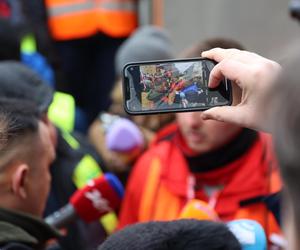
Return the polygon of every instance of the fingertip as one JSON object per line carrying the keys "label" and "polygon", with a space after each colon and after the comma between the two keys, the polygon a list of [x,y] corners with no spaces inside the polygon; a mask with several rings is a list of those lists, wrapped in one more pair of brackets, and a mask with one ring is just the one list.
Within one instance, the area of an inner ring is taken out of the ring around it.
{"label": "fingertip", "polygon": [[209,58],[214,60],[219,61],[219,56],[220,56],[223,51],[224,53],[224,49],[217,47],[215,48],[213,48],[209,50],[205,51],[202,52],[201,55],[203,57]]}
{"label": "fingertip", "polygon": [[205,120],[213,120],[221,122],[227,121],[231,118],[225,116],[229,114],[228,112],[228,108],[227,106],[225,107],[214,107],[207,110],[202,113],[202,119]]}
{"label": "fingertip", "polygon": [[201,53],[201,57],[207,57],[209,54],[210,50],[206,50],[208,51],[204,51]]}
{"label": "fingertip", "polygon": [[218,86],[220,82],[221,81],[217,79],[217,80],[212,77],[211,78],[209,81],[208,86],[210,89],[214,89],[214,88],[218,87]]}
{"label": "fingertip", "polygon": [[216,118],[214,115],[214,110],[218,109],[218,107],[213,107],[215,108],[212,108],[203,112],[202,112],[201,116],[203,120],[215,120]]}
{"label": "fingertip", "polygon": [[215,49],[214,47],[213,49],[207,50],[202,52],[201,55],[202,57],[211,58],[213,56]]}
{"label": "fingertip", "polygon": [[209,113],[208,115],[207,111],[203,111],[205,112],[202,112],[201,117],[203,120],[209,120],[210,118]]}

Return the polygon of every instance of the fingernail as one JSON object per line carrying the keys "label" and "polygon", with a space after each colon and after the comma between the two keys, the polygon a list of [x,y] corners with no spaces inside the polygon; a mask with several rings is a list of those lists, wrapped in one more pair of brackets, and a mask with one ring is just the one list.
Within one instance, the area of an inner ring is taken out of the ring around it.
{"label": "fingernail", "polygon": [[207,120],[209,117],[204,111],[201,115],[201,117],[203,120]]}

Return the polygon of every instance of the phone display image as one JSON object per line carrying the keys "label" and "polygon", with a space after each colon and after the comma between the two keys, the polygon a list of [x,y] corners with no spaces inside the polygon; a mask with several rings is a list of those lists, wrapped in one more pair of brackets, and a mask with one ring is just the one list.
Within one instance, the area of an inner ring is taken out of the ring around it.
{"label": "phone display image", "polygon": [[215,106],[227,105],[229,104],[227,87],[228,88],[227,82],[221,87],[224,91],[220,91],[220,86],[217,90],[212,90],[208,88],[209,75],[211,70],[215,65],[213,61],[207,60],[201,60],[197,59],[192,61],[176,61],[163,63],[135,65],[133,64],[125,68],[125,73],[127,80],[127,94],[125,97],[127,111],[162,111],[166,112],[170,111],[191,110],[195,109],[202,110]]}

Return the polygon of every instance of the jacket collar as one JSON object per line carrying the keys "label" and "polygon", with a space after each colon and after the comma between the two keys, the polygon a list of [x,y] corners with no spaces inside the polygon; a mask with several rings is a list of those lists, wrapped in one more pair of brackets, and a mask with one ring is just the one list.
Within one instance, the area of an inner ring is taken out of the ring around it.
{"label": "jacket collar", "polygon": [[51,239],[61,237],[60,233],[51,227],[42,220],[36,217],[23,213],[11,210],[0,208],[0,228],[1,232],[10,232],[8,233],[0,233],[0,244],[11,242],[21,242],[32,245],[43,245],[47,241]]}
{"label": "jacket collar", "polygon": [[218,169],[231,163],[243,156],[254,143],[257,140],[258,134],[257,132],[249,129],[242,129],[241,132],[225,145],[215,150],[202,154],[198,154],[189,149],[185,142],[180,133],[178,133],[173,139],[184,154],[191,172],[196,173],[203,173],[217,169]]}
{"label": "jacket collar", "polygon": [[[255,136],[255,139],[251,141],[244,151],[232,158],[230,162],[225,161],[224,165],[220,163],[219,168],[214,168],[210,171],[196,173],[192,173],[188,166],[188,162],[182,151],[174,141],[175,135],[171,141],[163,141],[166,151],[164,151],[164,160],[162,172],[162,181],[168,188],[172,192],[182,197],[187,198],[187,191],[189,187],[188,179],[190,175],[194,175],[200,185],[221,185],[226,186],[222,192],[222,197],[224,198],[228,196],[232,201],[233,195],[238,201],[261,195],[266,193],[265,176],[267,169],[267,162],[262,162],[263,156],[264,146],[259,136]],[[198,162],[200,169],[201,167],[201,162]]]}

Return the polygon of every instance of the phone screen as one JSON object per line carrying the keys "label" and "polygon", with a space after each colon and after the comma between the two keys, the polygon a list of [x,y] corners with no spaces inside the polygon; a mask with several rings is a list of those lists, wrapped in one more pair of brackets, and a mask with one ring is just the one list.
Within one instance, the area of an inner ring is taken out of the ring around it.
{"label": "phone screen", "polygon": [[212,69],[215,65],[213,61],[205,59],[194,59],[192,60],[186,60],[155,63],[130,64],[125,67],[124,74],[125,107],[128,113],[155,113],[177,111],[204,110],[216,106],[231,105],[231,84],[225,79],[218,88],[214,89],[208,88],[209,75]]}

